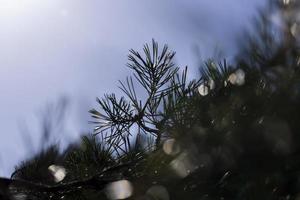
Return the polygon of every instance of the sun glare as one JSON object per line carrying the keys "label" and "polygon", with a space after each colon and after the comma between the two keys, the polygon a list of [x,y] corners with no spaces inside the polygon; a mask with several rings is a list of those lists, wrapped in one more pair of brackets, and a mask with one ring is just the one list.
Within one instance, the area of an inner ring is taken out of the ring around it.
{"label": "sun glare", "polygon": [[35,5],[37,2],[37,0],[0,0],[0,17],[8,18],[13,17],[19,17],[23,14],[27,12],[30,12],[33,7],[35,7]]}

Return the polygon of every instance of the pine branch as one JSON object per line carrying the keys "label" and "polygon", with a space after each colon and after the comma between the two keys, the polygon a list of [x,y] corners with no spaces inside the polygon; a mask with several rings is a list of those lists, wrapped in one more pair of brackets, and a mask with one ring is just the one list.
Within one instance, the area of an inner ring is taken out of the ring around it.
{"label": "pine branch", "polygon": [[[124,169],[137,163],[140,159],[136,159],[136,160],[121,164],[116,165],[109,168],[91,177],[81,180],[77,180],[64,183],[60,183],[56,185],[51,185],[40,183],[33,182],[25,180],[18,179],[0,178],[0,194],[8,194],[13,192],[17,192],[30,191],[33,195],[35,192],[40,193],[47,193],[47,196],[51,196],[51,194],[58,194],[61,196],[68,193],[73,192],[77,190],[88,189],[99,190],[103,190],[107,184],[119,180],[123,177],[115,177],[111,176],[112,174],[108,177],[104,176],[107,174],[117,172],[119,175],[120,170]],[[13,189],[15,191],[9,191]]]}
{"label": "pine branch", "polygon": [[[128,77],[125,82],[119,81],[120,85],[119,87],[124,93],[128,99],[127,101],[123,96],[120,100],[117,100],[114,94],[106,95],[101,99],[97,99],[100,106],[100,112],[94,109],[90,111],[92,117],[97,120],[93,122],[98,125],[95,129],[95,134],[103,133],[109,131],[110,129],[111,135],[107,136],[110,141],[115,137],[114,141],[129,140],[124,138],[128,137],[130,131],[134,124],[138,126],[146,134],[155,135],[159,141],[160,139],[160,130],[156,126],[162,119],[161,111],[162,99],[173,90],[179,89],[181,86],[171,83],[178,71],[178,67],[174,67],[172,60],[176,52],[169,51],[167,46],[165,45],[160,53],[158,45],[153,39],[151,48],[147,43],[143,48],[144,56],[142,56],[138,51],[130,50],[128,67],[133,70],[133,76],[148,95],[144,102],[140,99],[137,98],[136,90],[134,86],[134,82],[132,77]],[[119,144],[117,148],[119,148],[123,145]]]}

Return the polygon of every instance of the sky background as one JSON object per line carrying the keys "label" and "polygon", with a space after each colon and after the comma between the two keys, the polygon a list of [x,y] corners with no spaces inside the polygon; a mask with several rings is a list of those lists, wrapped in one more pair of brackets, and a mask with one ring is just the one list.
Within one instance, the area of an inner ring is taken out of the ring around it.
{"label": "sky background", "polygon": [[[250,26],[258,8],[264,6],[265,0],[150,0],[15,0],[0,0],[0,123],[1,127],[0,138],[0,176],[9,176],[18,162],[30,157],[46,145],[41,143],[41,117],[53,112],[51,105],[55,105],[62,99],[67,99],[66,119],[51,137],[51,141],[59,142],[63,146],[77,139],[81,133],[92,130],[92,125],[88,124],[89,117],[88,110],[97,106],[94,99],[108,92],[118,92],[117,85],[118,79],[122,80],[131,73],[125,66],[129,49],[141,50],[143,44],[154,38],[161,44],[168,44],[172,50],[176,51],[176,63],[180,66],[188,65],[191,77],[196,77],[198,61],[213,56],[216,49],[220,50],[225,58],[230,58],[234,55],[237,36],[241,36],[243,30]],[[195,53],[197,47],[199,54]]]}

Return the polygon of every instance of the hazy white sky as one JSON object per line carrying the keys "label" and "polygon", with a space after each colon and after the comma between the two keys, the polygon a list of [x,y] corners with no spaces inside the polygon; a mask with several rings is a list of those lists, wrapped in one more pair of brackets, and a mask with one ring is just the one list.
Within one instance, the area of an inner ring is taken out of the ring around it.
{"label": "hazy white sky", "polygon": [[[125,66],[129,48],[140,49],[145,42],[150,42],[153,37],[161,43],[166,43],[177,52],[176,61],[181,66],[189,65],[192,73],[196,71],[196,59],[192,49],[196,44],[199,48],[203,59],[210,56],[216,47],[223,50],[229,56],[234,50],[235,38],[243,28],[251,23],[251,19],[255,14],[255,9],[263,4],[261,0],[153,0],[149,1],[141,0],[0,0],[0,122],[1,126],[0,141],[0,176],[8,176],[19,161],[29,157],[35,152],[39,150],[40,133],[37,127],[39,123],[37,119],[41,110],[50,102],[55,102],[62,96],[68,96],[70,100],[69,115],[64,132],[57,134],[55,140],[65,144],[79,135],[80,131],[87,130],[89,117],[87,111],[96,105],[94,101],[96,96],[101,96],[106,92],[117,91],[117,80],[125,78],[129,73]],[[26,122],[30,135],[31,145],[24,141],[24,133],[20,126]]]}

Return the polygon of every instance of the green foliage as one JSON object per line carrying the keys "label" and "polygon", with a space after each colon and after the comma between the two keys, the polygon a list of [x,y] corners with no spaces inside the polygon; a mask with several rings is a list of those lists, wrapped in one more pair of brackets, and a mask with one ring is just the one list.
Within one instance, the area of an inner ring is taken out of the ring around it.
{"label": "green foliage", "polygon": [[123,153],[130,149],[130,139],[135,131],[137,135],[143,134],[150,135],[156,138],[156,146],[161,142],[162,128],[167,120],[168,110],[173,106],[178,105],[177,101],[182,101],[183,96],[191,95],[197,87],[197,83],[194,81],[188,84],[186,78],[187,68],[182,74],[182,76],[177,73],[178,69],[172,62],[175,53],[168,50],[166,44],[161,51],[156,43],[153,39],[151,49],[147,43],[144,47],[144,56],[140,55],[137,51],[130,50],[128,67],[133,71],[133,76],[139,85],[146,94],[145,102],[138,98],[135,89],[133,77],[128,77],[125,82],[120,82],[120,88],[125,94],[127,99],[121,97],[118,101],[115,94],[106,95],[101,99],[97,99],[100,106],[100,111],[94,109],[89,111],[96,120],[97,127],[95,129],[95,133],[104,135],[108,142],[115,146]]}
{"label": "green foliage", "polygon": [[48,168],[51,164],[56,163],[58,164],[63,162],[63,155],[60,154],[59,149],[57,145],[53,145],[48,148],[37,155],[35,156],[31,159],[25,162],[23,162],[17,167],[15,171],[10,177],[14,178],[18,179],[19,178],[34,182],[46,183],[49,184],[53,183],[53,182],[49,173],[48,172]]}
{"label": "green foliage", "polygon": [[107,167],[112,166],[116,164],[116,160],[113,155],[113,151],[112,147],[98,140],[98,138],[91,136],[90,137],[84,136],[80,145],[80,147],[70,151],[66,156],[65,161],[65,167],[72,173],[69,173],[69,178],[73,180],[80,179],[93,176],[101,172]]}

